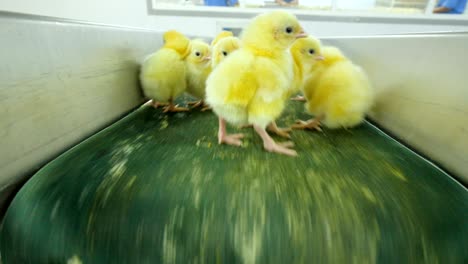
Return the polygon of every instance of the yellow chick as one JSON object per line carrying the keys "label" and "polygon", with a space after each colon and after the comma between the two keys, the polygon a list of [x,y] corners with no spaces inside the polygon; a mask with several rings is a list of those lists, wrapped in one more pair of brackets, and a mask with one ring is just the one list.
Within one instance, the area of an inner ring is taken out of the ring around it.
{"label": "yellow chick", "polygon": [[290,52],[293,58],[293,66],[294,78],[292,84],[290,88],[290,93],[288,94],[288,98],[293,94],[298,92],[302,90],[306,76],[311,70],[316,61],[320,61],[325,60],[321,52],[321,44],[319,39],[309,36],[309,37],[296,40],[290,48]]}
{"label": "yellow chick", "polygon": [[215,68],[207,81],[207,101],[219,118],[218,142],[233,145],[240,146],[244,134],[236,134],[230,135],[226,133],[226,121],[235,125],[241,125],[252,124],[255,130],[263,140],[265,150],[272,152],[294,156],[298,154],[290,148],[293,142],[287,142],[283,144],[276,143],[265,130],[266,126],[279,117],[285,106],[285,95],[293,78],[292,59],[288,51],[289,46],[298,38],[306,36],[296,17],[286,11],[273,11],[256,16],[243,32],[241,37],[242,45],[240,49],[234,52]]}
{"label": "yellow chick", "polygon": [[344,56],[342,52],[336,47],[322,47],[322,53],[325,60],[316,62],[312,68],[310,76],[305,83],[303,89],[304,95],[306,99],[306,109],[316,117],[307,121],[299,121],[292,127],[299,129],[315,129],[320,130],[320,122],[329,128],[349,128],[357,125],[363,122],[366,114],[370,109],[373,103],[373,90],[366,74],[360,67],[354,64]]}
{"label": "yellow chick", "polygon": [[163,112],[171,112],[188,111],[188,108],[179,107],[174,104],[174,100],[186,90],[186,84],[185,80],[186,72],[184,59],[190,53],[190,40],[179,32],[173,30],[164,33],[163,37],[164,43],[163,47],[156,52],[148,56],[143,62],[140,73],[140,79],[145,97],[152,99],[152,105],[156,108],[160,105],[168,103]]}
{"label": "yellow chick", "polygon": [[233,33],[230,31],[223,31],[225,30],[222,31],[215,37],[211,43],[211,46],[214,47],[218,42],[220,40],[227,37],[233,37]]}
{"label": "yellow chick", "polygon": [[226,36],[223,37],[219,39],[215,39],[212,44],[212,69],[213,69],[230,54],[241,47],[241,42],[239,38],[233,36],[226,33]]}
{"label": "yellow chick", "polygon": [[[186,57],[187,80],[187,92],[200,100],[196,102],[188,103],[193,105],[193,107],[204,106],[205,92],[206,84],[206,80],[208,76],[211,72],[211,52],[210,47],[208,44],[201,40],[196,39],[191,41],[191,49],[190,54]],[[205,107],[201,110],[205,110],[208,108]]]}
{"label": "yellow chick", "polygon": [[[290,52],[292,56],[293,60],[293,71],[294,77],[289,89],[285,96],[284,100],[286,100],[292,96],[295,93],[299,92],[302,88],[304,81],[304,73],[310,72],[311,68],[315,61],[319,60],[323,60],[323,56],[321,54],[321,50],[320,41],[313,37],[308,37],[306,38],[300,38],[296,40],[290,48]],[[268,125],[267,130],[285,138],[290,138],[289,132],[292,130],[289,128],[279,128],[274,120]],[[294,100],[302,100],[299,96],[299,99]]]}

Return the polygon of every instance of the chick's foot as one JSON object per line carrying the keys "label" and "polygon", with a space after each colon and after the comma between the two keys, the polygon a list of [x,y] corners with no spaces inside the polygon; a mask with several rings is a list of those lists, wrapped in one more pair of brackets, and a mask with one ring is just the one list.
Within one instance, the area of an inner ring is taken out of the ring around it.
{"label": "chick's foot", "polygon": [[152,99],[151,105],[156,109],[160,107],[161,106],[165,106],[169,105],[167,103],[163,103],[153,100]]}
{"label": "chick's foot", "polygon": [[264,147],[267,151],[285,155],[292,156],[297,156],[297,152],[295,150],[284,147],[279,144],[275,143],[269,144],[270,143],[266,143],[265,145],[264,143]]}
{"label": "chick's foot", "polygon": [[305,97],[303,96],[299,95],[290,99],[293,101],[298,101],[302,102],[306,101]]}
{"label": "chick's foot", "polygon": [[276,124],[276,122],[273,122],[268,125],[267,130],[271,132],[276,134],[277,135],[284,138],[291,138],[291,136],[289,135],[289,131],[290,133],[292,129],[288,128],[279,128]]}
{"label": "chick's foot", "polygon": [[189,111],[189,109],[184,107],[179,107],[178,105],[170,104],[166,106],[163,109],[163,113],[174,112],[184,112]]}
{"label": "chick's foot", "polygon": [[292,149],[288,148],[293,146],[292,142],[278,143],[275,142],[268,134],[265,129],[259,126],[255,125],[254,124],[254,128],[263,140],[265,150],[276,153],[291,156],[296,156],[298,155],[296,151]]}
{"label": "chick's foot", "polygon": [[226,129],[226,123],[224,119],[220,117],[219,118],[219,124],[218,139],[218,143],[221,144],[225,144],[237,146],[241,146],[243,141],[239,140],[245,136],[242,134],[227,134]]}
{"label": "chick's foot", "polygon": [[204,103],[203,100],[199,100],[199,101],[188,102],[187,104],[193,108],[196,108],[201,106],[205,104]]}
{"label": "chick's foot", "polygon": [[294,142],[290,141],[285,141],[287,142],[278,142],[277,144],[283,147],[290,148],[294,147],[295,146]]}
{"label": "chick's foot", "polygon": [[212,108],[211,109],[210,105],[206,104],[207,103],[203,101],[202,104],[202,108],[201,110],[202,112],[211,110]]}
{"label": "chick's foot", "polygon": [[242,134],[224,134],[224,135],[219,137],[219,144],[225,144],[237,146],[241,146],[242,145],[242,141],[239,139],[241,139],[245,136]]}
{"label": "chick's foot", "polygon": [[306,121],[298,120],[297,119],[296,124],[292,125],[292,128],[295,129],[306,129],[313,130],[322,131],[320,121],[319,119],[311,119]]}

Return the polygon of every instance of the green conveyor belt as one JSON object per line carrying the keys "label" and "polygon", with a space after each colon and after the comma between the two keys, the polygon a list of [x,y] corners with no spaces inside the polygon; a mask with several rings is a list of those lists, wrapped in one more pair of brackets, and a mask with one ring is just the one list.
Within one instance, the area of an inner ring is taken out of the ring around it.
{"label": "green conveyor belt", "polygon": [[[315,132],[297,131],[292,134],[300,157],[292,158],[263,151],[260,139],[251,129],[244,129],[247,134],[244,148],[217,145],[217,119],[213,113],[196,110],[187,114],[164,115],[158,110],[144,106],[113,125],[73,148],[43,168],[20,190],[8,210],[0,235],[1,256],[4,264],[41,263],[131,263],[377,263],[468,263],[468,191],[446,174],[369,124],[350,130]],[[298,116],[306,119],[302,104],[293,103],[279,123],[292,123]]]}

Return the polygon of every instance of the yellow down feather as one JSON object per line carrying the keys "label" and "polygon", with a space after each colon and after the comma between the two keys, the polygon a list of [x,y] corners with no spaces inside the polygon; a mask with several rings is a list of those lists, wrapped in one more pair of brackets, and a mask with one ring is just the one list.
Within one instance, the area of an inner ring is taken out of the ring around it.
{"label": "yellow down feather", "polygon": [[316,116],[323,116],[322,123],[329,128],[338,128],[342,127],[346,128],[356,126],[364,120],[366,114],[372,106],[374,96],[370,81],[362,68],[354,64],[344,56],[342,52],[336,47],[322,47],[322,53],[326,60],[317,62],[312,68],[309,77],[304,86],[304,94],[307,100],[306,105],[306,109],[312,114]]}
{"label": "yellow down feather", "polygon": [[174,100],[185,91],[186,87],[185,77],[186,73],[184,59],[187,55],[190,49],[190,40],[181,33],[172,30],[164,33],[163,37],[164,43],[163,47],[161,49],[147,57],[142,64],[140,75],[140,79],[143,91],[146,97],[160,102],[168,102]]}
{"label": "yellow down feather", "polygon": [[218,40],[214,45],[212,48],[212,68],[214,68],[229,55],[234,52],[234,51],[239,49],[241,44],[240,39],[237,38],[232,36],[228,36]]}
{"label": "yellow down feather", "polygon": [[288,99],[292,94],[299,92],[302,88],[305,80],[306,74],[310,72],[313,65],[319,60],[323,58],[321,50],[321,44],[319,39],[309,36],[310,37],[297,39],[290,48],[290,50],[293,60],[293,66],[294,78],[291,86],[290,91],[287,95]]}
{"label": "yellow down feather", "polygon": [[206,99],[205,98],[205,94],[206,80],[211,72],[211,53],[210,46],[205,42],[199,39],[191,40],[191,47],[190,54],[186,58],[187,80],[187,92],[196,97],[202,100]]}
{"label": "yellow down feather", "polygon": [[207,101],[212,107],[215,113],[229,122],[237,125],[248,124],[253,124],[264,127],[279,117],[285,106],[285,95],[293,78],[292,61],[291,57],[287,50],[302,30],[295,16],[285,11],[273,11],[257,16],[243,32],[241,36],[241,48],[230,55],[214,69],[207,81]]}

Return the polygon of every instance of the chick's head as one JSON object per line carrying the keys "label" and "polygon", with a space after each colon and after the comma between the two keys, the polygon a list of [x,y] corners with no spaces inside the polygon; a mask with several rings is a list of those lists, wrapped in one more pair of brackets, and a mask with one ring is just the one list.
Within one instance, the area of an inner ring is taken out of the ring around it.
{"label": "chick's head", "polygon": [[293,44],[290,49],[292,55],[294,59],[304,67],[309,69],[313,65],[318,61],[323,61],[324,57],[322,53],[321,43],[319,39],[310,36],[306,38],[297,39]]}
{"label": "chick's head", "polygon": [[211,43],[211,45],[212,47],[216,45],[219,41],[220,40],[227,37],[233,37],[233,33],[229,31],[221,31],[215,38]]}
{"label": "chick's head", "polygon": [[187,57],[186,60],[190,63],[202,66],[203,65],[208,65],[211,59],[211,52],[210,47],[206,42],[196,39],[198,40],[193,40],[192,39],[190,47],[191,45],[190,53]]}
{"label": "chick's head", "polygon": [[291,13],[283,11],[273,11],[259,15],[253,19],[249,26],[247,26],[243,32],[241,37],[244,45],[250,47],[257,49],[274,51],[277,50],[286,50],[296,39],[308,36],[304,32],[296,17]]}
{"label": "chick's head", "polygon": [[212,66],[213,68],[226,58],[229,54],[236,50],[240,47],[241,43],[239,39],[235,37],[225,37],[217,42],[213,47],[212,52]]}
{"label": "chick's head", "polygon": [[184,58],[189,54],[190,50],[190,39],[185,36],[181,33],[177,31],[173,30],[171,30],[164,33],[163,38],[164,44],[164,48],[167,48],[175,50],[178,53]]}

